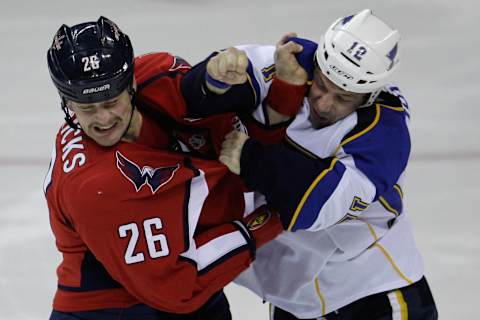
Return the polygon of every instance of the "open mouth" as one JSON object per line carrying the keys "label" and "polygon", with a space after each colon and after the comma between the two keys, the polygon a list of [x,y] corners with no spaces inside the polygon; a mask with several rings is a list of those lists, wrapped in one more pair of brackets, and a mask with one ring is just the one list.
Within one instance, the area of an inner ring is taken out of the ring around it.
{"label": "open mouth", "polygon": [[102,134],[101,135],[110,133],[111,132],[116,128],[117,124],[116,122],[108,126],[99,126],[97,125],[93,126],[94,131],[98,134]]}

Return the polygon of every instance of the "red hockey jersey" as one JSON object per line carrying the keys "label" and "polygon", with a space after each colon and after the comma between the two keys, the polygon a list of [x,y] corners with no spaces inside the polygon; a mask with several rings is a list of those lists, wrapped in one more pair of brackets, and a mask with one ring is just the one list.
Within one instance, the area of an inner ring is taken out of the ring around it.
{"label": "red hockey jersey", "polygon": [[[248,266],[253,257],[253,248],[262,244],[281,231],[278,219],[271,219],[270,227],[249,232],[241,221],[244,209],[243,187],[238,178],[218,162],[189,157],[184,154],[165,151],[175,140],[170,131],[153,119],[143,110],[144,120],[139,139],[134,143],[121,142],[109,148],[101,147],[79,130],[74,130],[65,125],[59,130],[44,188],[50,213],[51,226],[56,238],[56,244],[64,259],[57,270],[58,288],[53,305],[54,309],[61,311],[80,311],[104,308],[119,308],[144,303],[162,311],[180,313],[193,312],[202,306],[211,295],[223,287]],[[185,106],[179,91],[180,78],[189,67],[180,60],[165,53],[141,57],[135,64],[140,103],[151,103],[145,89],[156,91],[156,110],[168,110],[170,117],[183,121]],[[217,118],[216,133],[208,132],[208,146],[215,149],[217,144],[212,137],[221,137],[232,128],[232,114]],[[202,122],[202,129],[208,126],[208,122]]]}

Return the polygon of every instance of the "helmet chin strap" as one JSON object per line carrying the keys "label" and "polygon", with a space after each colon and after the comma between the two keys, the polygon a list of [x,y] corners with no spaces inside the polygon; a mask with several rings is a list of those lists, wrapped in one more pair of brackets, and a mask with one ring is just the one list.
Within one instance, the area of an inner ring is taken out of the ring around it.
{"label": "helmet chin strap", "polygon": [[66,122],[72,129],[76,130],[81,128],[79,124],[74,122],[67,106],[67,103],[65,97],[62,96],[61,99],[61,106],[62,110],[65,114],[65,116],[64,118]]}

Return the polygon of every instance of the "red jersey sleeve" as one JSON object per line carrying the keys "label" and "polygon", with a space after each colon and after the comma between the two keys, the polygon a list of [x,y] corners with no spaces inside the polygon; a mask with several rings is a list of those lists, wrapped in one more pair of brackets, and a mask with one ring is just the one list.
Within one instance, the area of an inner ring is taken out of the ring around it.
{"label": "red jersey sleeve", "polygon": [[149,108],[167,115],[173,119],[182,119],[187,112],[186,105],[181,93],[180,85],[183,77],[192,67],[183,59],[165,52],[153,53],[135,58],[135,78],[137,85],[137,106],[142,109]]}

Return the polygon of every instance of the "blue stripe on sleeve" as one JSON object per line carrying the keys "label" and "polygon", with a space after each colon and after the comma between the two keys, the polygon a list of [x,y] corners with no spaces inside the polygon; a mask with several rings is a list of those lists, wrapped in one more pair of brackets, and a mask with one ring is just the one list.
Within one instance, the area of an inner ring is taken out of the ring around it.
{"label": "blue stripe on sleeve", "polygon": [[255,105],[258,105],[260,102],[261,96],[261,92],[259,83],[258,83],[254,73],[253,66],[250,60],[249,60],[247,69],[247,73],[249,76],[249,81],[254,90],[255,94]]}
{"label": "blue stripe on sleeve", "polygon": [[346,170],[345,165],[339,161],[337,161],[332,170],[328,172],[325,176],[318,181],[308,195],[300,210],[295,222],[291,230],[294,231],[300,229],[309,229],[317,219],[321,209],[328,200],[337,187]]}

